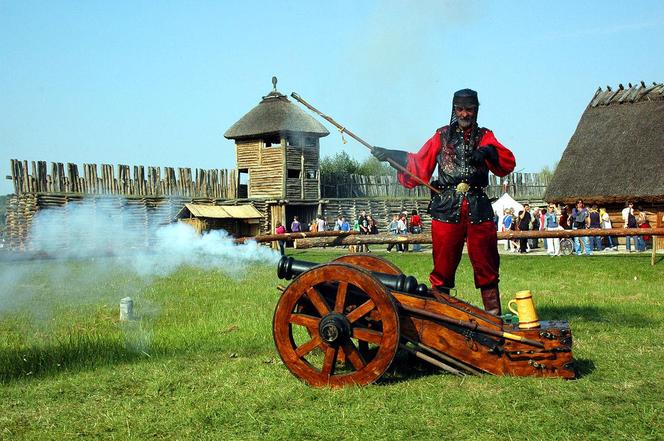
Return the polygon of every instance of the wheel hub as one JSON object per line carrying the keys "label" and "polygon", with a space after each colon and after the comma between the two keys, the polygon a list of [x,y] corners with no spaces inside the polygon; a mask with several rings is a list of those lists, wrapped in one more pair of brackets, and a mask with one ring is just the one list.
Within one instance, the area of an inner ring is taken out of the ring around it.
{"label": "wheel hub", "polygon": [[320,320],[318,329],[321,339],[330,345],[337,346],[350,338],[351,332],[351,325],[344,315],[335,312],[331,312]]}

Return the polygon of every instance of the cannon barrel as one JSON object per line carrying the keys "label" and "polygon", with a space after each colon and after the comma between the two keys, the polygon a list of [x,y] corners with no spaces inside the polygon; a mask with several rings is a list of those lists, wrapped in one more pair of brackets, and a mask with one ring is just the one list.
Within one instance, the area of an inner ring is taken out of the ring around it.
{"label": "cannon barrel", "polygon": [[[402,274],[398,275],[393,275],[371,271],[370,273],[384,285],[392,290],[424,296],[428,294],[428,288],[423,284],[418,285],[416,278],[412,276],[407,276]],[[311,269],[321,264],[298,260],[291,257],[283,256],[278,263],[277,274],[280,279],[290,280],[302,273]]]}

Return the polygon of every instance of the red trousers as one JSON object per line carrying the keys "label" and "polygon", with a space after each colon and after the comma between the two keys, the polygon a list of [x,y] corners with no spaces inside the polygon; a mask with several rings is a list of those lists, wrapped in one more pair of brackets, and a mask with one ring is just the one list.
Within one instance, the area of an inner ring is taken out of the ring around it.
{"label": "red trousers", "polygon": [[495,286],[499,283],[499,256],[497,248],[497,232],[495,223],[491,220],[482,222],[478,224],[471,224],[468,214],[467,202],[464,197],[460,215],[460,222],[456,224],[432,220],[432,232],[434,268],[430,275],[431,286],[443,286],[449,288],[455,287],[455,274],[461,258],[465,240],[467,244],[468,253],[474,272],[474,279],[476,288],[483,288]]}

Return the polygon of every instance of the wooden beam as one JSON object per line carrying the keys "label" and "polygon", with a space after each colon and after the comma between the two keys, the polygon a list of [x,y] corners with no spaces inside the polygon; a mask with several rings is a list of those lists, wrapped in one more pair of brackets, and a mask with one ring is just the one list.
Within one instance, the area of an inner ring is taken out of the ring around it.
{"label": "wooden beam", "polygon": [[[304,248],[345,245],[378,244],[432,244],[432,238],[430,233],[402,235],[395,235],[390,232],[370,235],[352,235],[344,237],[327,237],[323,236],[317,237],[312,235],[305,238],[295,240],[295,248]],[[664,235],[664,228],[616,228],[614,229],[599,229],[545,231],[514,231],[497,233],[497,239],[546,238],[564,238],[594,236],[604,237],[608,236],[617,237],[651,235]]]}

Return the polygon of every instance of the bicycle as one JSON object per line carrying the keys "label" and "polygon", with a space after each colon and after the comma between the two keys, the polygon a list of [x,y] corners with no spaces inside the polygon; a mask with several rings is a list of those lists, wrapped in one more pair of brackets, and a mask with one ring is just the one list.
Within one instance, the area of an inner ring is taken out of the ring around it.
{"label": "bicycle", "polygon": [[568,238],[562,238],[560,241],[560,252],[561,254],[566,256],[571,255],[574,253],[574,244],[572,239]]}

